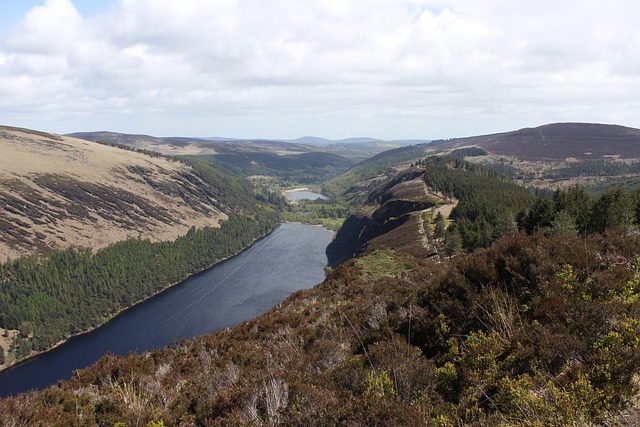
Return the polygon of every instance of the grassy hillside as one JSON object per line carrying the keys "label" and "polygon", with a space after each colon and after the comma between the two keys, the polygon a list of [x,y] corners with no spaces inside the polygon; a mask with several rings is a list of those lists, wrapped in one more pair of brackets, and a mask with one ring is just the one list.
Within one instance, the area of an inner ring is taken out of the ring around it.
{"label": "grassy hillside", "polygon": [[403,147],[409,144],[408,142],[400,141],[388,141],[370,140],[372,141],[360,140],[356,138],[340,141],[336,141],[330,144],[323,146],[322,149],[349,159],[357,163],[364,161],[374,156],[383,152]]}
{"label": "grassy hillside", "polygon": [[323,182],[342,173],[354,164],[353,160],[335,153],[339,152],[362,159],[373,154],[366,154],[372,150],[376,154],[388,146],[383,144],[363,147],[359,145],[347,149],[340,145],[321,147],[314,147],[298,143],[273,140],[217,140],[197,138],[164,137],[124,134],[109,132],[83,132],[69,135],[87,140],[120,145],[175,156],[196,156],[218,164],[241,176],[259,176],[306,184]]}
{"label": "grassy hillside", "polygon": [[566,188],[576,184],[586,186],[590,192],[599,192],[615,186],[635,187],[640,185],[640,130],[621,126],[583,123],[558,123],[496,134],[436,141],[389,150],[372,157],[356,165],[342,175],[331,180],[324,185],[324,191],[341,199],[355,204],[362,203],[367,194],[379,184],[428,154],[446,154],[486,166],[499,173],[508,175],[523,185],[540,187],[545,189]]}
{"label": "grassy hillside", "polygon": [[640,145],[640,129],[631,128],[617,125],[610,125],[590,123],[555,123],[532,128],[526,128],[514,131],[496,134],[446,140],[433,142],[434,147],[450,149],[472,146],[481,147],[492,153],[500,156],[515,157],[524,160],[564,160],[570,158],[581,160],[594,160],[610,158],[631,159],[637,159],[640,155],[638,149]]}
{"label": "grassy hillside", "polygon": [[[218,226],[237,206],[237,201],[225,200],[225,188],[232,183],[206,177],[192,166],[166,158],[129,151],[76,139],[27,130],[4,127],[0,132],[0,259],[15,258],[21,255],[46,254],[52,250],[75,246],[86,247],[95,250],[124,239],[141,236],[155,241],[172,240],[186,233],[191,227]],[[243,187],[244,194],[250,194],[250,190]]]}
{"label": "grassy hillside", "polygon": [[499,172],[508,174],[523,184],[552,189],[560,187],[566,188],[576,184],[586,186],[593,192],[598,192],[613,186],[638,186],[640,182],[640,130],[616,125],[608,125],[588,123],[556,123],[533,128],[528,128],[497,134],[432,142],[433,148],[446,152],[477,147],[487,151],[482,155],[478,155],[468,160],[486,165]]}

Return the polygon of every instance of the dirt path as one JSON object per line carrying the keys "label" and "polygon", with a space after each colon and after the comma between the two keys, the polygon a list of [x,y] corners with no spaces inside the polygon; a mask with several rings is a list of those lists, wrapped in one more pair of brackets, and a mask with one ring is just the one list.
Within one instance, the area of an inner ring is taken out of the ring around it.
{"label": "dirt path", "polygon": [[431,238],[431,226],[424,223],[428,221],[433,221],[439,212],[447,219],[448,219],[452,211],[458,205],[458,200],[454,199],[451,203],[444,204],[439,206],[425,209],[420,212],[418,218],[418,233],[421,237],[422,245],[425,249],[432,248],[434,249],[438,260],[441,260],[437,245]]}
{"label": "dirt path", "polygon": [[[8,336],[5,336],[6,332],[4,328],[0,328],[0,346],[4,351],[5,356],[8,362],[13,362],[15,356],[10,356],[8,351],[12,341],[19,331],[15,330],[8,330]],[[8,365],[5,361],[5,364],[0,364],[0,371],[7,367]]]}

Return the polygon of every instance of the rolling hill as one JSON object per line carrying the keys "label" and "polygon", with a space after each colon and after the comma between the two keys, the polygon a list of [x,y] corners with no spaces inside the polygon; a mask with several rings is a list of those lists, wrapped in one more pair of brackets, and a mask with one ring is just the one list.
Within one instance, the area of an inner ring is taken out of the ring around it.
{"label": "rolling hill", "polygon": [[255,152],[267,152],[283,154],[288,153],[300,153],[312,150],[309,146],[297,143],[263,139],[245,139],[203,138],[175,137],[159,137],[141,134],[129,134],[105,131],[96,132],[81,132],[71,133],[67,135],[72,137],[90,141],[124,145],[134,148],[148,150],[167,155],[187,155],[220,154]]}
{"label": "rolling hill", "polygon": [[206,156],[207,160],[213,161],[243,176],[259,175],[276,177],[281,179],[303,183],[312,183],[323,182],[341,174],[355,164],[385,151],[404,146],[410,143],[405,141],[385,141],[368,138],[353,138],[341,140],[330,140],[314,137],[305,137],[288,141],[261,139],[197,138],[175,137],[159,137],[137,134],[128,134],[103,131],[99,132],[78,132],[67,135],[91,141],[115,144],[176,156],[187,155]]}
{"label": "rolling hill", "polygon": [[369,192],[373,190],[378,185],[394,176],[399,171],[406,169],[414,162],[423,158],[432,151],[430,144],[422,143],[420,144],[400,147],[384,151],[369,158],[355,165],[343,174],[328,181],[323,186],[323,191],[353,204],[361,203],[365,201]]}
{"label": "rolling hill", "polygon": [[355,163],[351,160],[333,153],[325,148],[321,149],[297,143],[273,140],[229,140],[169,137],[162,138],[145,135],[137,135],[108,132],[82,132],[68,135],[88,140],[125,146],[175,156],[196,156],[220,165],[241,176],[249,176],[272,177],[305,184],[320,182],[343,173]]}
{"label": "rolling hill", "polygon": [[435,154],[447,154],[489,167],[497,172],[508,175],[521,184],[549,189],[564,188],[577,184],[585,186],[592,192],[599,192],[613,185],[640,186],[640,129],[614,125],[586,123],[558,123],[495,134],[435,141],[393,149],[378,154],[352,167],[348,172],[325,183],[325,191],[349,202],[360,203],[375,186],[428,155]]}
{"label": "rolling hill", "polygon": [[532,128],[526,128],[510,132],[433,142],[432,146],[437,149],[450,150],[472,146],[482,147],[490,153],[501,156],[515,157],[523,160],[534,161],[554,161],[570,159],[585,160],[610,159],[640,159],[640,129],[631,128],[622,126],[590,123],[555,123]]}

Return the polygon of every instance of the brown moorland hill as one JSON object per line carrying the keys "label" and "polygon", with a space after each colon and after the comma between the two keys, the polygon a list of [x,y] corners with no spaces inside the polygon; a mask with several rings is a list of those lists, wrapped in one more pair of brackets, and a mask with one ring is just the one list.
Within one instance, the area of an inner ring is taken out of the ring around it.
{"label": "brown moorland hill", "polygon": [[154,241],[172,240],[186,233],[190,227],[219,226],[219,221],[227,218],[220,204],[190,167],[182,163],[73,138],[13,127],[0,127],[0,260],[34,254],[45,254],[51,250],[73,246],[87,247],[95,250],[126,238],[140,236]]}
{"label": "brown moorland hill", "polygon": [[464,138],[458,138],[445,141],[438,141],[431,144],[435,148],[455,149],[470,146],[479,146],[496,155],[515,157],[525,160],[564,160],[570,158],[585,160],[614,158],[627,159],[640,157],[640,129],[614,125],[587,123],[555,123],[532,128],[526,128],[509,132]]}

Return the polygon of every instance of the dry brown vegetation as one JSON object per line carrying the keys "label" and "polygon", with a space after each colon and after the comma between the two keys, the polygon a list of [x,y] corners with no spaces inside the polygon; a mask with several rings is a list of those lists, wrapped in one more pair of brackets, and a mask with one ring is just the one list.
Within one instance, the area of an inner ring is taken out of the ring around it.
{"label": "dry brown vegetation", "polygon": [[433,147],[452,149],[473,146],[479,146],[496,155],[512,157],[530,161],[564,160],[570,158],[582,160],[589,160],[614,157],[624,159],[639,158],[638,149],[640,145],[640,129],[630,128],[621,126],[590,123],[555,123],[532,128],[526,128],[515,131],[496,134],[454,139],[434,142]]}
{"label": "dry brown vegetation", "polygon": [[[638,238],[620,233],[582,239],[516,235],[502,240],[490,248],[443,263],[413,260],[404,267],[382,274],[367,274],[393,254],[351,261],[336,269],[324,283],[311,290],[300,291],[267,314],[234,328],[177,344],[170,349],[123,357],[105,356],[93,367],[78,372],[73,379],[50,389],[0,401],[0,425],[155,425],[210,426],[233,425],[391,425],[395,426],[500,425],[632,425],[640,410],[634,403],[640,363],[640,267]],[[397,256],[391,266],[404,264]]]}
{"label": "dry brown vegetation", "polygon": [[155,241],[172,240],[186,233],[190,227],[217,226],[226,216],[216,207],[217,201],[203,189],[198,177],[190,173],[190,168],[182,163],[76,139],[21,129],[2,127],[0,133],[0,259],[14,258],[22,255],[44,254],[53,249],[71,246],[87,247],[94,250],[124,239],[141,236]]}

